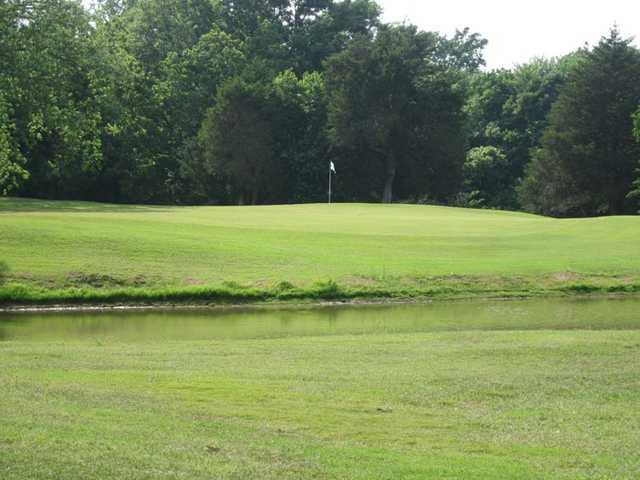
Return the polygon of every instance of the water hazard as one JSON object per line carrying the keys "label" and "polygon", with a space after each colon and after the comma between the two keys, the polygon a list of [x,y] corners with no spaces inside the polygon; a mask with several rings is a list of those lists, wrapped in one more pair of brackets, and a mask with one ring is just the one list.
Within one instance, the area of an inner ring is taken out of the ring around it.
{"label": "water hazard", "polygon": [[152,311],[132,311],[41,313],[0,313],[0,341],[89,341],[102,340],[132,342],[145,341],[178,341],[269,338],[316,336],[482,330],[572,330],[640,329],[640,298],[635,298],[589,300],[555,299],[516,301],[489,301],[401,305],[367,306],[339,306],[304,308],[279,308]]}

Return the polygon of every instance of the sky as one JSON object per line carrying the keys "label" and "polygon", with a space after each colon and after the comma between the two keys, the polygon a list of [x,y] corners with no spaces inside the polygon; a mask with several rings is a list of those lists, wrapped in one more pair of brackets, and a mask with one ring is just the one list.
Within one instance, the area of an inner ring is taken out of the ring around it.
{"label": "sky", "polygon": [[508,68],[516,64],[524,63],[536,56],[562,56],[588,43],[594,46],[602,36],[607,34],[613,25],[617,24],[625,37],[635,37],[635,44],[640,47],[640,0],[441,0],[437,1],[421,0],[376,0],[384,9],[383,19],[388,22],[406,22],[414,24],[424,30],[435,31],[450,35],[458,28],[470,27],[472,31],[481,33],[489,42],[484,54],[488,68]]}

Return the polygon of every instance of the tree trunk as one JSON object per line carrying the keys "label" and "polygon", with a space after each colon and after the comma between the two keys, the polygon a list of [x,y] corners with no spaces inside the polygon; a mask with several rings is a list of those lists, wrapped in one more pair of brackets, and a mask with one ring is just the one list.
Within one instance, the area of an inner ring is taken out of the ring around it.
{"label": "tree trunk", "polygon": [[387,204],[391,204],[393,200],[393,184],[395,179],[396,173],[396,160],[394,155],[390,155],[387,160],[386,167],[386,177],[384,190],[383,195],[383,203]]}

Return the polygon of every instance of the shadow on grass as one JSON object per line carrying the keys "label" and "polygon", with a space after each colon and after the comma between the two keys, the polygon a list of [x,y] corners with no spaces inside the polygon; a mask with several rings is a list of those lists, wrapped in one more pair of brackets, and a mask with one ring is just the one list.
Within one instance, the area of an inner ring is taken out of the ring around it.
{"label": "shadow on grass", "polygon": [[61,201],[30,199],[10,197],[0,197],[0,213],[41,212],[66,212],[89,213],[124,213],[128,212],[133,213],[137,212],[144,213],[160,213],[172,211],[173,206],[145,205],[113,204],[79,201]]}

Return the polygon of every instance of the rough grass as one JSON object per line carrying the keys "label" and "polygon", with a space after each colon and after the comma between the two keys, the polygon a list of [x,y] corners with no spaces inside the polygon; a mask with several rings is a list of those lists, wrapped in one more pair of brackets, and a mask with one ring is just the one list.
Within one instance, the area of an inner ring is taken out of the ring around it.
{"label": "rough grass", "polygon": [[77,202],[54,202],[0,198],[0,257],[10,268],[4,287],[0,287],[0,302],[7,303],[245,302],[273,300],[436,297],[634,292],[640,289],[640,217],[624,217],[572,220],[558,220],[517,213],[421,206],[345,205],[319,205],[260,207],[169,207],[125,206]]}
{"label": "rough grass", "polygon": [[583,329],[567,314],[552,329],[518,330],[516,323],[508,329],[458,328],[454,331],[428,331],[298,336],[191,341],[122,341],[96,331],[94,339],[12,340],[0,343],[0,476],[3,480],[32,479],[334,479],[463,479],[467,480],[542,479],[636,479],[640,468],[640,383],[640,330]]}

